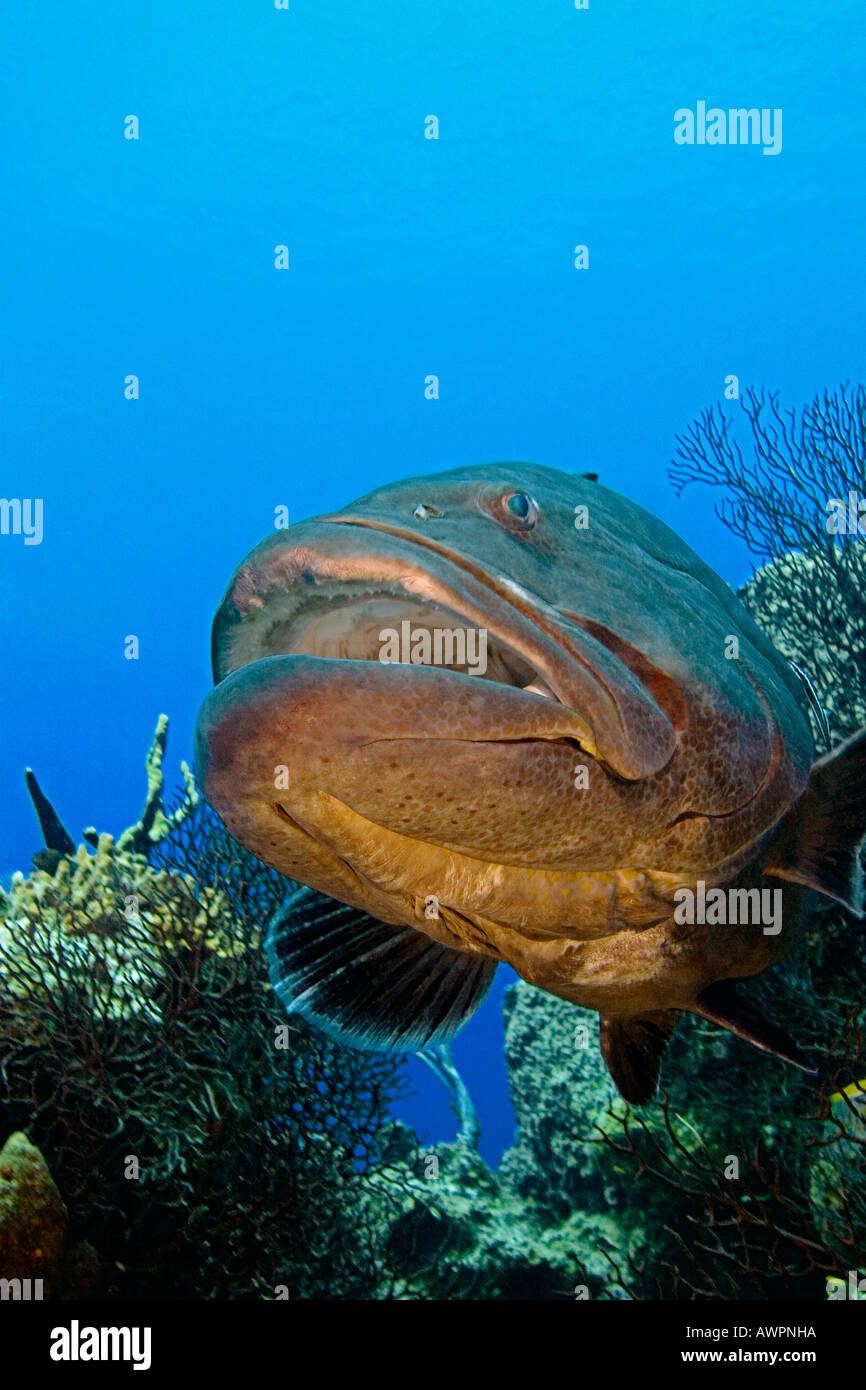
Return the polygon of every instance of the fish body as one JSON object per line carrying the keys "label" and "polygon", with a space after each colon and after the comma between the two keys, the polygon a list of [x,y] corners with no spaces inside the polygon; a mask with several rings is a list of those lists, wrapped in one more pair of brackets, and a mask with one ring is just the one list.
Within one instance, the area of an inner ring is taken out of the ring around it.
{"label": "fish body", "polygon": [[831,1104],[839,1104],[849,1100],[853,1103],[860,1106],[866,1105],[866,1078],[846,1085],[841,1091],[831,1094],[830,1099]]}
{"label": "fish body", "polygon": [[[793,1043],[747,1010],[725,983],[754,975],[792,949],[815,889],[862,910],[858,849],[863,836],[864,735],[815,766],[802,683],[721,579],[660,520],[590,477],[515,463],[483,465],[390,484],[337,511],[272,534],[240,564],[212,625],[215,687],[199,712],[195,757],[206,795],[232,834],[268,864],[326,897],[304,926],[287,910],[271,931],[272,979],[287,1004],[360,1046],[423,1046],[451,1036],[481,1000],[500,960],[538,987],[600,1013],[602,1051],[621,1093],[639,1103],[654,1091],[662,1054],[681,1010],[699,1013],[804,1066]],[[769,925],[729,906],[757,902],[770,886],[778,909]]]}

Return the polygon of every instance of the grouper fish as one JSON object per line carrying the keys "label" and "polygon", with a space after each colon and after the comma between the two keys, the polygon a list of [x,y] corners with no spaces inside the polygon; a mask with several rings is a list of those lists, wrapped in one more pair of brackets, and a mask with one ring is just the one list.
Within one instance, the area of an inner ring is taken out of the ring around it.
{"label": "grouper fish", "polygon": [[[599,1013],[601,1051],[620,1094],[637,1104],[654,1095],[663,1053],[683,1010],[710,1019],[761,1048],[809,1069],[794,1042],[737,994],[734,984],[779,961],[798,940],[817,891],[863,916],[860,847],[866,827],[866,729],[816,763],[802,682],[719,577],[664,523],[594,478],[531,464],[506,463],[459,469],[385,485],[346,507],[272,533],[238,567],[215,616],[212,647],[215,687],[203,702],[196,730],[196,762],[206,797],[236,839],[298,886],[268,932],[271,980],[285,1005],[354,1046],[412,1051],[450,1039],[480,1005],[500,961],[549,993]],[[770,921],[744,909],[769,900],[782,905]]]}

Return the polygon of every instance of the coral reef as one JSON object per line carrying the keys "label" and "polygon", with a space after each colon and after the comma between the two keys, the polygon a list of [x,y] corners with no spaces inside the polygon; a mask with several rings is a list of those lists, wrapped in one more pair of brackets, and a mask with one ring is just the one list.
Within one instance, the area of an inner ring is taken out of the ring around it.
{"label": "coral reef", "polygon": [[376,1257],[383,1273],[375,1298],[561,1301],[575,1297],[629,1297],[616,1274],[633,1262],[644,1245],[642,1200],[631,1164],[614,1167],[597,1131],[616,1095],[597,1048],[595,1017],[519,981],[506,994],[506,1049],[511,1089],[518,1124],[514,1144],[493,1174],[467,1139],[421,1149],[415,1136],[402,1125],[393,1125],[379,1165],[370,1174],[365,1187],[374,1228],[381,1232]]}
{"label": "coral reef", "polygon": [[[759,569],[737,594],[757,623],[768,633],[781,653],[808,673],[829,716],[832,744],[836,744],[866,723],[866,680],[862,618],[846,602],[836,571],[828,564],[822,552],[813,546],[808,553],[791,553]],[[848,570],[855,580],[860,594],[866,594],[866,545],[861,540],[849,546]],[[827,751],[828,745],[820,725],[813,720],[813,731],[819,751]]]}
{"label": "coral reef", "polygon": [[373,1227],[380,1232],[376,1257],[382,1273],[374,1295],[378,1299],[425,1300],[562,1300],[573,1296],[572,1288],[582,1263],[577,1252],[598,1241],[598,1230],[593,1218],[579,1211],[555,1228],[542,1211],[534,1209],[504,1178],[492,1172],[468,1143],[438,1144],[421,1151],[413,1132],[395,1123],[382,1165],[372,1172],[365,1186]]}
{"label": "coral reef", "polygon": [[[620,1271],[624,1287],[640,1297],[761,1299],[774,1298],[810,1300],[824,1297],[830,1280],[843,1278],[866,1262],[866,1194],[863,1186],[864,1130],[860,1117],[840,1115],[825,1086],[816,1091],[780,1086],[775,1096],[765,1093],[758,1082],[748,1089],[735,1065],[714,1108],[706,1103],[700,1082],[695,1097],[687,1095],[682,1072],[672,1078],[666,1094],[646,1113],[619,1111],[604,1138],[619,1161],[635,1165],[647,1190],[665,1193],[665,1221],[654,1211],[653,1257]],[[863,1068],[863,1039],[856,1024],[848,1037],[835,1040],[842,1061],[835,1069],[836,1078],[848,1072],[852,1059]],[[734,1106],[733,1086],[740,1082],[740,1111]]]}
{"label": "coral reef", "polygon": [[[263,926],[280,904],[286,885],[233,842],[201,806],[177,823],[149,862],[101,835],[92,854],[83,845],[55,869],[16,877],[0,911],[0,1127],[23,1129],[45,1154],[69,1211],[71,1238],[97,1261],[90,1284],[98,1297],[214,1297],[568,1299],[579,1274],[600,1285],[610,1260],[626,1254],[616,1216],[604,1208],[605,1187],[590,1129],[612,1091],[600,1070],[595,1089],[576,1089],[560,1120],[571,1141],[553,1141],[565,1175],[559,1187],[545,1182],[542,1135],[555,1132],[556,1120],[542,1121],[554,1095],[565,1096],[573,1063],[574,1011],[561,1004],[545,1066],[538,1067],[540,993],[523,984],[510,991],[508,1044],[530,1172],[514,1157],[501,1175],[491,1173],[474,1149],[478,1122],[448,1055],[430,1059],[449,1086],[462,1127],[458,1142],[421,1150],[413,1133],[389,1118],[388,1106],[401,1087],[401,1059],[345,1051],[297,1019],[286,1020],[271,991],[260,946]],[[549,1064],[562,1045],[562,1073]]]}
{"label": "coral reef", "polygon": [[192,876],[152,869],[145,857],[119,849],[108,834],[102,834],[92,855],[82,844],[73,856],[61,858],[54,874],[37,868],[28,878],[16,872],[7,893],[0,891],[0,952],[6,973],[2,988],[15,998],[32,1000],[73,985],[85,996],[92,1021],[107,1017],[128,1018],[144,1010],[157,1018],[160,998],[165,993],[165,973],[160,964],[160,952],[192,942],[226,954],[260,944],[256,934],[248,944],[238,932],[224,892],[212,886],[198,891]]}
{"label": "coral reef", "polygon": [[99,1297],[274,1298],[276,1288],[293,1297],[371,1297],[381,1276],[362,1198],[364,1174],[375,1164],[391,1098],[400,1091],[399,1060],[343,1050],[294,1019],[288,1023],[270,988],[260,941],[263,926],[282,899],[286,884],[232,842],[212,815],[200,806],[170,818],[171,829],[147,859],[101,836],[92,855],[84,845],[49,871],[17,876],[0,909],[0,1136],[22,1130],[44,1155],[68,1212],[72,1244],[86,1239],[99,1254],[92,1290]]}
{"label": "coral reef", "polygon": [[[755,1008],[793,1033],[819,1066],[815,1080],[694,1017],[684,1016],[666,1059],[661,1096],[638,1113],[616,1098],[596,1045],[596,1018],[520,981],[505,994],[506,1054],[517,1125],[513,1144],[494,1174],[477,1155],[477,1118],[447,1050],[424,1057],[450,1091],[461,1126],[456,1142],[425,1147],[389,1111],[403,1084],[400,1058],[345,1050],[280,1009],[268,982],[261,940],[287,884],[237,845],[202,805],[187,770],[177,805],[164,807],[162,775],[166,722],[161,719],[148,759],[148,792],[142,819],[116,840],[89,830],[77,850],[34,777],[27,778],[46,843],[28,877],[18,873],[0,903],[0,1141],[14,1131],[0,1157],[0,1277],[46,1277],[51,1296],[428,1300],[824,1298],[866,1265],[866,1024],[863,938],[843,909],[822,901],[800,948],[779,967],[742,987]],[[740,592],[743,601],[783,654],[806,670],[830,712],[833,743],[855,730],[866,716],[866,551],[858,538],[828,540],[819,503],[862,474],[866,395],[841,389],[784,418],[774,397],[749,392],[743,405],[755,456],[745,463],[730,422],[711,412],[681,441],[679,485],[700,480],[729,488],[724,519],[771,559]]]}

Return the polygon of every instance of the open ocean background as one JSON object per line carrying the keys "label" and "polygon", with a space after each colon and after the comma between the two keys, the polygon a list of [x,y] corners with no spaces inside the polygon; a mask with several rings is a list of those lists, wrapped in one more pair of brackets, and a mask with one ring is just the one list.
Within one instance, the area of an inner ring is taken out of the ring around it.
{"label": "open ocean background", "polygon": [[[779,390],[790,405],[863,373],[866,104],[866,13],[856,0],[732,0],[721,6],[594,1],[582,12],[569,0],[442,0],[430,6],[398,0],[293,0],[285,12],[268,0],[49,4],[18,0],[0,18],[2,177],[0,348],[0,495],[44,499],[44,541],[0,535],[0,876],[27,866],[41,839],[21,774],[30,763],[75,839],[86,824],[117,833],[138,817],[145,790],[143,760],[160,711],[171,717],[167,775],[189,756],[196,709],[210,685],[209,622],[236,564],[270,529],[279,504],[296,520],[336,507],[389,480],[483,461],[525,459],[600,477],[664,518],[735,587],[750,574],[750,557],[713,516],[714,495],[698,487],[678,502],[666,478],[676,433],[722,394],[726,375]],[[501,1039],[502,969],[491,997],[453,1048],[483,1122],[482,1154],[494,1164],[512,1136]],[[783,151],[769,158],[757,147],[678,147],[673,138],[675,109],[707,106],[783,108]],[[455,1131],[443,1088],[416,1062],[409,1063],[418,1093],[399,1113],[434,1140]],[[125,635],[139,636],[140,660],[124,660]],[[574,246],[589,246],[590,269],[574,270]],[[425,376],[440,377],[440,400],[424,399]],[[140,377],[140,400],[124,399],[124,378]],[[290,269],[274,269],[276,245],[289,246]],[[124,119],[139,117],[140,139],[124,139]],[[429,114],[440,118],[440,139],[423,138]]]}

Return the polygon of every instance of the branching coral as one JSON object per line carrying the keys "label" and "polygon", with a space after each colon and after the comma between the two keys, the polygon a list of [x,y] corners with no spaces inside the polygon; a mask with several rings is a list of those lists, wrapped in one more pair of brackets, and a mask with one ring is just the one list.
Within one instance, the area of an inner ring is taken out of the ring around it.
{"label": "branching coral", "polygon": [[[676,441],[675,459],[668,473],[678,494],[690,483],[703,483],[722,488],[726,495],[715,511],[732,532],[742,538],[759,559],[779,559],[793,551],[819,547],[829,568],[838,572],[847,591],[846,548],[826,526],[830,498],[846,499],[850,490],[862,496],[866,466],[866,386],[859,384],[852,390],[847,383],[832,391],[824,391],[803,407],[783,410],[777,393],[749,387],[738,401],[739,416],[729,416],[719,403],[704,411]],[[746,443],[740,443],[737,425],[742,425]],[[856,586],[851,587],[849,596],[856,599]]]}
{"label": "branching coral", "polygon": [[164,841],[173,830],[177,829],[199,804],[200,795],[190,768],[185,761],[181,763],[181,774],[185,791],[170,812],[166,813],[163,803],[163,790],[164,786],[163,761],[168,732],[168,717],[162,713],[159,717],[152,742],[146,759],[147,793],[144,807],[139,821],[122,833],[118,840],[118,849],[146,855],[155,846]]}
{"label": "branching coral", "polygon": [[[751,613],[786,656],[807,671],[831,715],[832,743],[857,729],[866,719],[866,551],[859,524],[835,530],[834,500],[848,517],[851,495],[857,504],[866,501],[866,386],[844,386],[817,396],[804,407],[782,410],[777,394],[751,389],[745,392],[734,417],[718,404],[705,411],[677,441],[676,457],[669,475],[679,493],[688,485],[701,482],[722,489],[725,495],[715,511],[732,531],[746,541],[756,558],[775,561],[758,570],[739,595]],[[818,747],[827,747],[819,721],[814,724]]]}
{"label": "branching coral", "polygon": [[[180,764],[184,790],[169,813],[164,808],[164,781],[163,762],[168,733],[168,717],[163,714],[158,717],[156,729],[146,759],[147,793],[141,817],[121,834],[117,842],[118,849],[128,854],[146,857],[197,808],[200,800],[200,794],[191,770],[185,761]],[[64,858],[75,854],[75,845],[52,804],[42,789],[32,769],[28,768],[24,770],[26,786],[38,818],[45,845],[32,859],[36,868],[53,874]],[[98,848],[99,835],[92,827],[83,832],[84,841],[92,848]]]}

